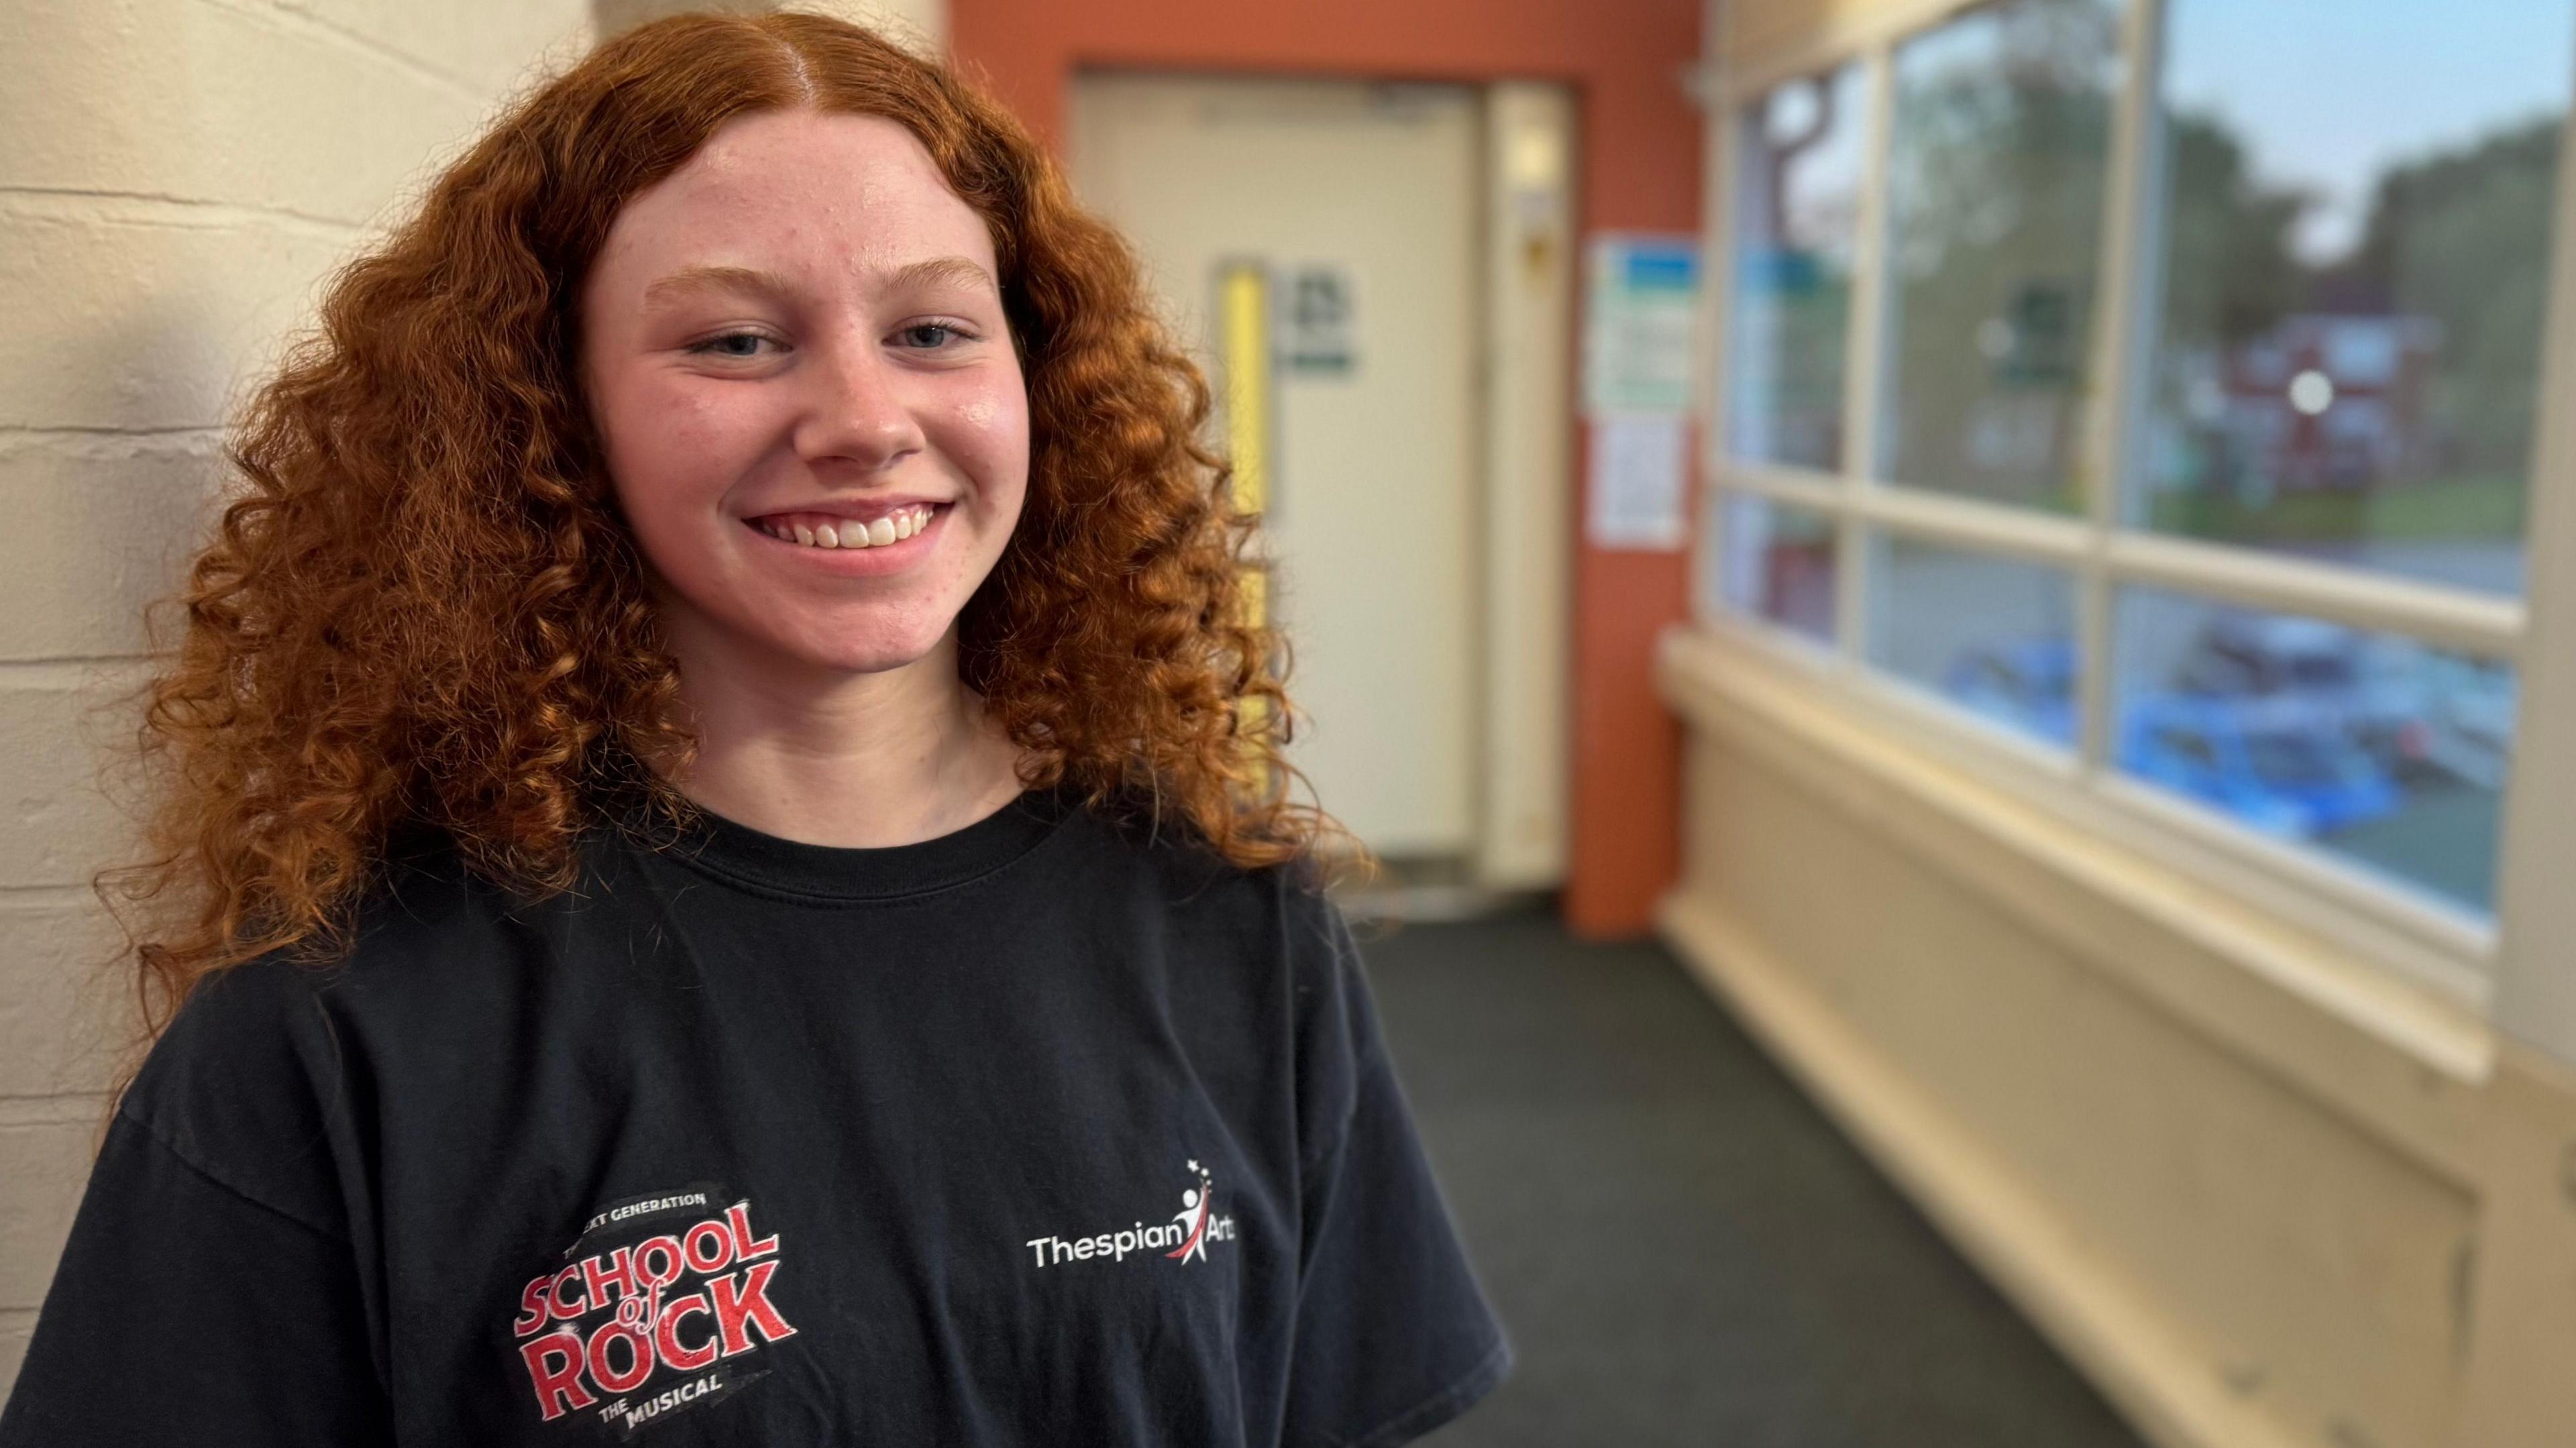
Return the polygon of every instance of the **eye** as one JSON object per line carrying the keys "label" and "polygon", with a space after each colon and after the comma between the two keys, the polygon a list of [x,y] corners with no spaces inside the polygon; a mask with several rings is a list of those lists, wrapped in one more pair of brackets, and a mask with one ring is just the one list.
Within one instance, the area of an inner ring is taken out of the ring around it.
{"label": "eye", "polygon": [[774,339],[752,332],[732,332],[713,337],[691,345],[686,350],[692,354],[713,356],[735,360],[751,360],[761,355],[758,349],[761,342],[777,345]]}
{"label": "eye", "polygon": [[952,341],[972,340],[973,334],[962,327],[948,322],[923,322],[910,325],[900,330],[896,336],[921,350],[939,350]]}

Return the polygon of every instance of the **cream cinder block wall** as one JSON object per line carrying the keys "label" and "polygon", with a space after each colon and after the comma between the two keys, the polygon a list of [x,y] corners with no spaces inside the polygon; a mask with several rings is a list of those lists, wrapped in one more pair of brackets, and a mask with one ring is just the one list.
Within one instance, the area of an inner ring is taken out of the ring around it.
{"label": "cream cinder block wall", "polygon": [[[222,479],[218,448],[229,411],[309,315],[319,281],[415,199],[419,185],[472,138],[507,96],[584,51],[595,34],[689,5],[594,0],[9,0],[10,77],[0,89],[0,311],[14,326],[0,378],[0,698],[0,1395],[13,1381],[79,1195],[128,1023],[124,976],[99,970],[113,946],[86,882],[123,851],[122,816],[99,787],[99,750],[132,725],[114,700],[144,674],[142,608],[174,586]],[[819,0],[805,7],[877,24],[934,48],[945,43],[945,0]]]}
{"label": "cream cinder block wall", "polygon": [[[100,748],[131,729],[115,700],[144,676],[142,609],[173,587],[223,480],[218,451],[229,411],[309,315],[319,281],[415,199],[419,185],[475,135],[505,97],[583,52],[596,34],[692,5],[625,0],[9,0],[10,75],[0,92],[0,311],[14,329],[0,372],[0,692],[0,1396],[13,1382],[82,1186],[130,1019],[123,974],[102,970],[113,944],[87,885],[95,869],[123,858],[123,817],[99,787]],[[933,49],[945,45],[945,0],[809,0],[805,7],[872,23]]]}
{"label": "cream cinder block wall", "polygon": [[0,311],[13,326],[0,360],[0,676],[0,1354],[0,1393],[13,1379],[85,1177],[121,1032],[122,979],[97,977],[109,946],[86,881],[121,850],[121,818],[99,791],[94,746],[131,722],[94,709],[141,675],[142,606],[172,586],[221,479],[217,447],[228,410],[306,316],[319,279],[359,245],[536,70],[587,45],[587,0],[12,0],[10,81],[0,88]]}

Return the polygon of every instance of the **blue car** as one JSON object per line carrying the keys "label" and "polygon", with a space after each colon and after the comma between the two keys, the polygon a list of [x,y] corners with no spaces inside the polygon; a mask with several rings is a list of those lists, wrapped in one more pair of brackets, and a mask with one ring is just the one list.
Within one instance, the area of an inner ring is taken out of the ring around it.
{"label": "blue car", "polygon": [[2075,648],[2072,640],[2062,635],[2042,635],[1981,646],[1961,652],[1942,676],[1941,693],[1975,713],[2057,744],[2071,746],[2075,738]]}
{"label": "blue car", "polygon": [[2383,765],[2341,733],[2263,725],[2242,706],[2190,695],[2159,695],[2137,701],[2123,718],[2119,762],[2128,773],[2213,806],[2260,832],[2288,838],[2309,838],[2389,814],[2402,803],[2403,795]]}

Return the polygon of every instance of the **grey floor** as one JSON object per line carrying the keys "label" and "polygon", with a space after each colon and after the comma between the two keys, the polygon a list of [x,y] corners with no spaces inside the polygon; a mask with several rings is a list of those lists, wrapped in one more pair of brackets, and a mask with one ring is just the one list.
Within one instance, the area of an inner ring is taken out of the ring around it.
{"label": "grey floor", "polygon": [[1580,945],[1536,913],[1465,924],[1357,927],[1388,1039],[1431,1156],[1481,1275],[1519,1350],[1516,1376],[1462,1419],[1422,1441],[1434,1448],[1700,1448],[2139,1448],[2140,1441],[1831,1126],[1660,947]]}

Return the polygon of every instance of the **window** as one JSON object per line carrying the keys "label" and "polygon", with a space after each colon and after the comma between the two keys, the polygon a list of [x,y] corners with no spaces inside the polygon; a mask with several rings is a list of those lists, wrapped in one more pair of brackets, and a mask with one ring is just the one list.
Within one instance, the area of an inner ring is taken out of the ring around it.
{"label": "window", "polygon": [[1844,423],[1845,361],[1865,103],[1861,68],[1848,65],[1836,73],[1779,86],[1750,107],[1742,127],[1735,206],[1740,222],[1734,266],[1732,397],[1727,413],[1731,452],[1739,458],[1831,470],[1840,467]]}
{"label": "window", "polygon": [[1880,539],[1867,655],[1872,662],[1988,721],[2059,747],[2074,745],[2077,662],[2072,587],[2065,571],[1897,536]]}
{"label": "window", "polygon": [[[2500,806],[2514,728],[2518,681],[2512,667],[2381,632],[2293,614],[2238,608],[2159,588],[2122,589],[2118,606],[2115,764],[2120,771],[2273,837],[2302,843],[2447,903],[2483,913],[2494,903]],[[2165,740],[2174,730],[2199,736],[2218,758],[2194,763],[2175,757]]]}
{"label": "window", "polygon": [[2117,13],[2106,0],[2009,0],[1909,40],[1896,50],[1894,116],[1889,155],[1888,291],[1880,475],[1918,486],[2062,512],[2080,511],[2074,465],[2087,362],[2116,69]]}
{"label": "window", "polygon": [[1725,524],[1726,558],[1717,575],[1727,605],[1744,614],[1772,622],[1808,639],[1829,645],[1835,640],[1836,584],[1834,528],[1830,517],[1823,513],[1758,497],[1735,495],[1728,500],[1730,515]]}
{"label": "window", "polygon": [[1725,325],[1704,596],[1715,611],[1817,644],[1858,695],[1955,721],[1957,738],[2016,741],[1979,757],[2114,811],[2208,875],[2273,880],[2474,966],[2494,951],[2501,821],[2512,786],[2525,616],[2524,539],[2543,412],[2539,384],[2576,37],[2576,0],[2494,0],[2470,8],[2369,0],[1992,0],[1884,32],[1829,68],[1759,80],[1728,114]]}
{"label": "window", "polygon": [[2159,172],[2142,285],[2153,332],[2146,400],[2126,500],[2128,521],[2165,532],[2347,563],[2465,589],[2521,593],[2521,525],[2531,453],[2554,182],[2576,39],[2576,9],[2562,0],[2491,0],[2461,8],[2347,0],[2166,0]]}

